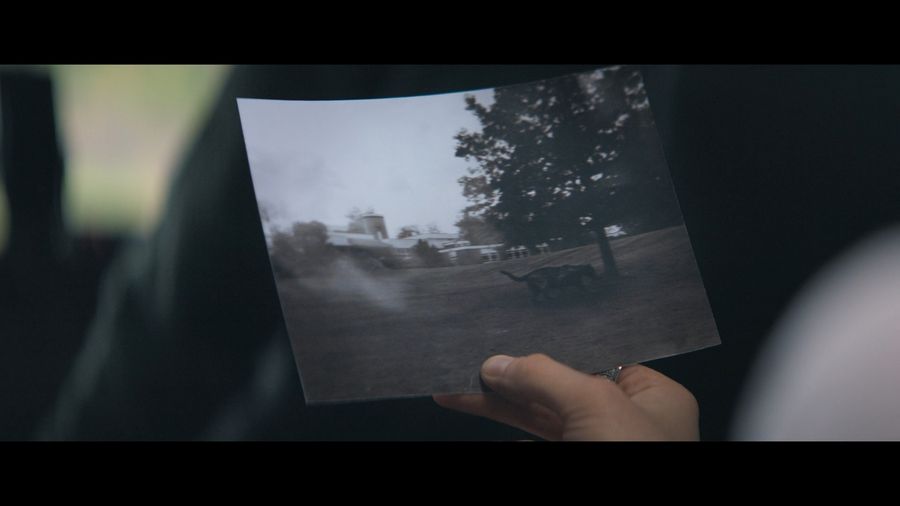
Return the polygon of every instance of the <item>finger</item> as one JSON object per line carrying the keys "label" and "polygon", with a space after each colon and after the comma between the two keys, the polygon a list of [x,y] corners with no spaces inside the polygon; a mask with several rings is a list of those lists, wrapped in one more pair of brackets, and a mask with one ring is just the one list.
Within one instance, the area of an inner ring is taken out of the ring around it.
{"label": "finger", "polygon": [[665,375],[655,370],[642,365],[631,365],[623,367],[618,378],[617,383],[622,390],[630,397],[634,397],[646,391],[658,389],[665,392],[670,395],[676,395],[680,397],[687,395],[692,395],[682,385]]}
{"label": "finger", "polygon": [[622,395],[614,383],[585,374],[570,368],[544,355],[538,354],[520,358],[499,355],[490,358],[483,364],[481,375],[485,383],[497,393],[514,402],[525,405],[535,403],[545,406],[565,420],[572,413],[587,404],[601,402],[615,392]]}
{"label": "finger", "polygon": [[474,415],[484,417],[525,431],[547,440],[559,440],[562,433],[562,423],[558,416],[547,408],[536,404],[532,404],[525,406],[511,402],[499,396],[491,394],[465,394],[461,395],[437,395],[432,397],[439,406]]}
{"label": "finger", "polygon": [[663,378],[668,379],[668,378],[654,370],[642,365],[636,364],[624,366],[621,370],[617,379],[617,385],[630,396],[635,395],[646,389],[651,388],[659,384]]}
{"label": "finger", "polygon": [[683,439],[694,440],[699,439],[699,409],[696,399],[690,391],[680,384],[665,375],[647,367],[637,365],[623,368],[619,383],[623,390],[636,406],[650,416],[658,427],[672,439]]}

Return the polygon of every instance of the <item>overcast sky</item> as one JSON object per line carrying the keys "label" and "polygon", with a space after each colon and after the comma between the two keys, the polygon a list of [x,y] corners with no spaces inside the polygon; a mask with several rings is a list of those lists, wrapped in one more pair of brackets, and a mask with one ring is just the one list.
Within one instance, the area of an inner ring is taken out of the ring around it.
{"label": "overcast sky", "polygon": [[[467,202],[456,179],[466,174],[467,162],[454,156],[456,142],[453,136],[461,129],[480,130],[480,124],[472,113],[466,110],[462,93],[393,99],[328,101],[297,101],[238,99],[239,108],[255,191],[260,204],[270,214],[270,226],[288,227],[292,222],[317,220],[328,225],[346,225],[348,212],[354,207],[364,210],[371,208],[384,215],[390,236],[395,238],[401,226],[435,224],[444,232],[457,232],[454,223]],[[493,90],[472,91],[480,103],[492,104]]]}

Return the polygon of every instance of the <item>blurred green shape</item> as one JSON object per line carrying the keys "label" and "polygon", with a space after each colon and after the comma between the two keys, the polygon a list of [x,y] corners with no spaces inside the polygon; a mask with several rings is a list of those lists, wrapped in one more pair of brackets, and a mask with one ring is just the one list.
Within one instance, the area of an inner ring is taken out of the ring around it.
{"label": "blurred green shape", "polygon": [[103,234],[144,233],[155,225],[164,202],[170,175],[183,151],[188,148],[219,90],[228,67],[219,65],[58,65],[50,68],[56,83],[58,122],[66,164],[64,199],[67,225],[72,232],[79,234],[90,231]]}

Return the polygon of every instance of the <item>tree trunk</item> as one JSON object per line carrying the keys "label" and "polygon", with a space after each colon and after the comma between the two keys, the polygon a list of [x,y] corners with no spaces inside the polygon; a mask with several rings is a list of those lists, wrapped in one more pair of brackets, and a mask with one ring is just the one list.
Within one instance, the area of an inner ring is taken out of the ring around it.
{"label": "tree trunk", "polygon": [[601,226],[594,230],[596,232],[598,245],[604,264],[604,275],[608,277],[618,277],[619,273],[609,240],[605,231],[605,227]]}

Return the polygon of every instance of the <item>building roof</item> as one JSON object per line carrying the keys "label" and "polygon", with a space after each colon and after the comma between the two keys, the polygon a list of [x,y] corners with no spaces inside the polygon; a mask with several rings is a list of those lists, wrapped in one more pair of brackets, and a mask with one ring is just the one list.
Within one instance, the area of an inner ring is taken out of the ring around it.
{"label": "building roof", "polygon": [[456,252],[466,250],[479,250],[483,253],[486,253],[490,251],[496,251],[496,248],[502,247],[504,245],[502,244],[481,245],[463,246],[445,249],[441,249],[439,252],[443,253],[450,252]]}
{"label": "building roof", "polygon": [[384,239],[383,241],[397,248],[411,248],[416,245],[419,240],[427,241],[445,241],[445,242],[458,240],[459,234],[435,233],[426,233],[403,238],[394,238]]}
{"label": "building roof", "polygon": [[408,248],[412,248],[418,241],[417,235],[412,237],[404,238],[392,238],[384,239],[383,241],[388,244],[394,247],[403,249]]}
{"label": "building roof", "polygon": [[375,248],[390,248],[391,245],[376,239],[371,235],[367,234],[338,232],[328,231],[328,242],[335,246],[343,246],[347,247],[351,246]]}
{"label": "building roof", "polygon": [[424,233],[410,237],[413,238],[426,240],[433,239],[431,240],[440,239],[457,239],[459,236],[459,234],[449,233]]}

